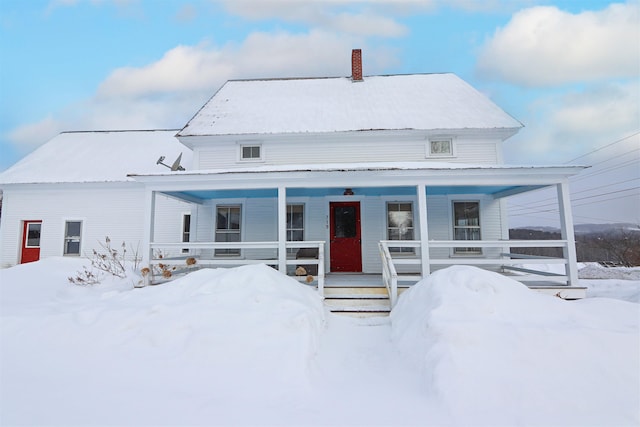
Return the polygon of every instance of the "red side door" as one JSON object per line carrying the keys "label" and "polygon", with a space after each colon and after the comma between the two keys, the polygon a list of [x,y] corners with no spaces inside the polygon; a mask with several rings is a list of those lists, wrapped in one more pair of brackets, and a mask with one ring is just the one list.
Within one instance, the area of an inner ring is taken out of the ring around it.
{"label": "red side door", "polygon": [[362,272],[362,267],[361,234],[360,217],[360,202],[330,202],[330,271],[335,272]]}
{"label": "red side door", "polygon": [[40,257],[40,245],[42,221],[40,220],[31,220],[29,221],[23,221],[23,226],[22,245],[20,262],[23,263],[38,261]]}

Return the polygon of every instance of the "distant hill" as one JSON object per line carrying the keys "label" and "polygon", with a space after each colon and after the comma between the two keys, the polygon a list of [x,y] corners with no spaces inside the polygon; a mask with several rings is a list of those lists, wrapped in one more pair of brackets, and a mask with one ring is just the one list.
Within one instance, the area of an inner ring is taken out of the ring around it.
{"label": "distant hill", "polygon": [[[640,228],[637,224],[621,223],[613,224],[579,224],[574,227],[576,238],[576,248],[578,262],[603,262],[631,266],[640,265]],[[535,227],[521,227],[510,229],[509,233],[510,239],[525,240],[552,240],[561,238],[560,230],[552,227],[533,226]],[[561,248],[512,248],[512,252],[517,253],[540,256],[561,257],[562,253]]]}
{"label": "distant hill", "polygon": [[[609,223],[605,224],[576,224],[573,231],[577,234],[584,234],[601,233],[618,232],[622,230],[636,230],[640,231],[640,227],[638,224],[626,223]],[[515,227],[510,230],[527,230],[554,233],[559,233],[560,229],[555,227],[543,226],[526,226],[522,227]]]}

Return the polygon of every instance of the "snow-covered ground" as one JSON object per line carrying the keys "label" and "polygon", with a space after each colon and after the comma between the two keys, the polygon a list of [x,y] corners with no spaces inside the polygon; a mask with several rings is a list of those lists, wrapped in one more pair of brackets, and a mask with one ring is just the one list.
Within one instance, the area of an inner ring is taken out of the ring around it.
{"label": "snow-covered ground", "polygon": [[131,279],[109,281],[88,288],[69,284],[67,278],[79,271],[86,260],[55,258],[0,271],[0,425],[454,425],[636,426],[640,424],[640,269],[631,269],[620,279],[621,270],[582,266],[591,269],[581,283],[589,287],[588,299],[570,302],[534,292],[511,279],[470,267],[454,267],[437,272],[402,295],[390,318],[352,319],[329,314],[314,290],[261,265],[233,269],[201,270],[165,285],[134,289]]}

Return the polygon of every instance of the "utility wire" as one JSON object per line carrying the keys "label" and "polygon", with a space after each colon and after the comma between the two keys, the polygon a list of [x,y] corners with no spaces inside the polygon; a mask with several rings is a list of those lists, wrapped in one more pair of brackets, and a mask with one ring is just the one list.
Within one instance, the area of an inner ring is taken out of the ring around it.
{"label": "utility wire", "polygon": [[580,159],[589,155],[595,153],[626,140],[640,134],[640,131],[639,131],[632,134],[617,140],[613,142],[594,150],[568,161],[563,164],[567,164],[579,159]]}

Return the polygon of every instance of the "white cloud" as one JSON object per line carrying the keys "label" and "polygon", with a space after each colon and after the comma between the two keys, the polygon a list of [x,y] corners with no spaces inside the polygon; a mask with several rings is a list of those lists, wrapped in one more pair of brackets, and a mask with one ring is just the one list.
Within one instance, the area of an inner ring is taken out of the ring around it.
{"label": "white cloud", "polygon": [[9,133],[8,138],[11,141],[23,151],[30,151],[48,140],[63,130],[62,124],[51,116],[47,116],[47,117],[37,122],[20,126]]}
{"label": "white cloud", "polygon": [[330,26],[340,32],[356,34],[366,36],[400,37],[405,35],[409,32],[406,27],[389,18],[369,13],[356,14],[340,13],[333,18]]}
{"label": "white cloud", "polygon": [[335,0],[331,1],[313,0],[306,1],[294,0],[228,0],[223,3],[229,12],[247,19],[255,20],[276,18],[288,22],[294,22],[306,24],[318,29],[337,31],[347,34],[362,36],[400,37],[407,34],[408,29],[391,17],[405,14],[409,11],[408,7],[411,6],[411,10],[431,4],[430,0],[418,1],[395,1],[385,0],[368,2],[348,0]]}
{"label": "white cloud", "polygon": [[350,76],[351,50],[354,46],[364,48],[364,74],[375,74],[395,61],[396,57],[393,51],[383,49],[371,50],[360,38],[316,29],[307,33],[295,34],[285,32],[273,33],[256,32],[251,34],[240,44],[231,43],[223,46],[213,46],[207,42],[194,46],[180,45],[166,52],[159,60],[141,67],[125,67],[114,70],[99,86],[95,95],[79,104],[70,106],[41,122],[24,126],[14,131],[9,138],[14,144],[32,148],[45,142],[63,130],[181,128],[215,91],[228,79],[281,77]]}
{"label": "white cloud", "polygon": [[505,159],[510,163],[562,164],[590,151],[638,131],[640,124],[640,84],[636,81],[622,83],[604,83],[590,87],[583,91],[562,93],[541,98],[529,106],[528,117],[520,117],[526,126],[519,134],[505,143]]}
{"label": "white cloud", "polygon": [[[112,72],[98,89],[98,99],[153,97],[176,93],[211,92],[226,80],[234,78],[298,77],[350,75],[350,53],[353,46],[364,42],[360,39],[318,30],[307,33],[295,34],[285,32],[271,33],[256,32],[249,35],[241,45],[231,44],[220,47],[211,46],[205,43],[195,46],[178,46],[168,51],[160,60],[142,67],[123,67]],[[379,50],[364,58],[365,74],[371,74],[395,61],[392,51]],[[335,52],[343,52],[342,56]]]}
{"label": "white cloud", "polygon": [[197,11],[193,4],[188,3],[183,5],[178,11],[175,16],[176,21],[187,24],[194,20],[197,16]]}
{"label": "white cloud", "polygon": [[477,68],[483,76],[527,86],[542,86],[563,84],[569,82],[592,81],[611,78],[637,77],[640,72],[640,5],[634,1],[624,4],[613,4],[601,11],[588,11],[577,14],[564,12],[554,7],[534,7],[517,12],[505,27],[497,30],[480,51]]}

